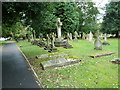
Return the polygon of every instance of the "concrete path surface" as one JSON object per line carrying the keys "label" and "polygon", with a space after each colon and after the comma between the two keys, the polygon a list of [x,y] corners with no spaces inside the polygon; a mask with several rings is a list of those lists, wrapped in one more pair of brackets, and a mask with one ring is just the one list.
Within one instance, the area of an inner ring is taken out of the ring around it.
{"label": "concrete path surface", "polygon": [[37,84],[33,74],[31,70],[28,69],[30,68],[25,59],[17,47],[14,43],[8,43],[4,45],[2,52],[2,88],[39,88],[38,84]]}

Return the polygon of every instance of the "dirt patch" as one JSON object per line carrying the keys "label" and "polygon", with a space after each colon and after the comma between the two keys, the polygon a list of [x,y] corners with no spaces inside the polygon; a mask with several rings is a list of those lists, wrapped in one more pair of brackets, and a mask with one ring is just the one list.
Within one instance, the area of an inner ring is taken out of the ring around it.
{"label": "dirt patch", "polygon": [[8,41],[5,43],[13,43],[15,41]]}

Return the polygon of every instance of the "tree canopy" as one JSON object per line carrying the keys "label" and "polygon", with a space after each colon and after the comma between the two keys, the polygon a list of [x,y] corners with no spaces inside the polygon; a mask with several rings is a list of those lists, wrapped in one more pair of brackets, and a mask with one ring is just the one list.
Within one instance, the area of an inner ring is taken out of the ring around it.
{"label": "tree canopy", "polygon": [[[27,27],[28,26],[32,27],[34,31],[35,30],[37,32],[36,35],[39,36],[39,33],[48,34],[52,32],[56,32],[56,25],[55,27],[56,20],[57,18],[61,18],[62,24],[63,22],[62,29],[62,33],[72,32],[70,33],[72,33],[76,31],[78,32],[82,32],[89,33],[89,31],[93,31],[97,30],[93,27],[96,25],[96,15],[100,13],[94,5],[96,5],[92,2],[20,2],[4,2],[3,4],[2,2],[3,10],[3,18],[2,16],[3,24],[3,36],[8,36],[11,34],[7,32],[17,32],[16,31],[14,27],[13,29],[12,27],[18,22],[20,22],[22,25]],[[11,30],[8,28],[12,28]]]}
{"label": "tree canopy", "polygon": [[106,7],[106,15],[104,17],[102,25],[102,30],[101,31],[105,33],[117,34],[118,37],[118,31],[120,31],[119,24],[120,26],[119,16],[120,14],[118,10],[119,10],[119,8],[120,2],[110,2]]}

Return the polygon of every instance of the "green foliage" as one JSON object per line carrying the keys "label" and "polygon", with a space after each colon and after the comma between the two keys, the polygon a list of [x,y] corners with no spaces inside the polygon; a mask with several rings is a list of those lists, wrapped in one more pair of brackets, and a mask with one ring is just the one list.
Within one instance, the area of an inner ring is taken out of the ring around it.
{"label": "green foliage", "polygon": [[109,33],[118,34],[118,31],[120,31],[119,26],[120,24],[119,19],[120,13],[119,12],[119,8],[120,2],[110,2],[106,7],[106,15],[105,15],[103,20],[104,20],[102,24],[102,30],[101,31],[105,33]]}
{"label": "green foliage", "polygon": [[79,13],[79,29],[78,30],[82,32],[89,33],[90,31],[94,32],[99,28],[96,28],[96,24],[97,26],[96,21],[96,15],[100,13],[99,12],[97,8],[98,7],[93,6],[96,4],[92,2],[79,2],[77,3],[78,5],[78,10],[77,10]]}
{"label": "green foliage", "polygon": [[[22,41],[16,44],[18,45],[22,45],[21,49],[23,52],[25,54],[32,65],[37,73],[38,76],[45,88],[63,88],[61,87],[66,88],[118,88],[118,68],[119,66],[110,62],[110,60],[111,60],[118,57],[118,40],[116,39],[108,39],[108,42],[112,45],[108,46],[103,46],[103,50],[94,50],[94,45],[89,43],[85,40],[81,40],[77,42],[73,41],[70,42],[74,48],[70,49],[66,49],[61,47],[58,47],[59,53],[62,52],[63,52],[71,56],[76,56],[73,58],[77,57],[81,59],[81,62],[75,65],[71,66],[54,69],[46,69],[45,71],[41,70],[40,69],[40,62],[49,60],[51,59],[37,59],[33,58],[37,55],[38,56],[44,54],[50,54],[45,50],[35,45],[32,45],[26,41]],[[89,57],[89,55],[94,54],[98,54],[96,53],[102,54],[100,53],[105,53],[107,52],[116,52],[115,54],[108,56],[97,58],[94,59]]]}
{"label": "green foliage", "polygon": [[[21,22],[26,26],[30,25],[36,32],[36,35],[38,38],[39,34],[39,33],[43,33],[44,35],[48,33],[55,32],[56,34],[56,25],[55,27],[56,20],[57,18],[61,18],[62,24],[63,22],[62,28],[62,32],[63,34],[69,32],[73,33],[74,31],[83,32],[89,33],[87,32],[91,31],[95,31],[97,29],[94,27],[96,24],[96,15],[99,13],[96,7],[94,7],[94,3],[92,2],[81,2],[77,3],[73,2],[34,2],[36,3],[31,2],[27,2],[21,3],[17,2],[13,3],[14,2],[11,2],[7,3],[3,3],[3,23],[7,28],[10,27],[10,28],[17,22]],[[7,31],[5,31],[3,35],[9,36],[7,35],[5,35],[9,32]],[[13,29],[8,29],[11,30]],[[84,22],[84,26],[83,24]]]}

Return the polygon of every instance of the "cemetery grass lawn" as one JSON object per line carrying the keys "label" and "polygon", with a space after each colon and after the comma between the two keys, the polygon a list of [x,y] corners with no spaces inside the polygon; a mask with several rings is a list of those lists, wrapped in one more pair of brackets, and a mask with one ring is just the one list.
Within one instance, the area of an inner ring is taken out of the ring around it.
{"label": "cemetery grass lawn", "polygon": [[7,42],[5,41],[0,41],[0,48]]}
{"label": "cemetery grass lawn", "polygon": [[[71,41],[70,42],[74,48],[70,49],[65,49],[61,47],[57,48],[61,51],[58,52],[63,52],[68,54],[72,56],[79,57],[82,61],[79,63],[73,66],[68,66],[64,68],[52,69],[41,70],[39,65],[41,61],[45,61],[47,59],[35,59],[35,56],[39,56],[43,54],[47,54],[48,53],[46,49],[45,51],[44,49],[32,44],[27,42],[28,41],[21,41],[18,43],[17,44],[18,46],[22,45],[24,47],[20,47],[23,52],[27,57],[30,62],[34,68],[42,83],[46,88],[54,88],[58,87],[63,88],[101,88],[118,88],[118,65],[114,64],[110,62],[109,61],[115,58],[118,58],[118,39],[108,39],[108,42],[112,45],[108,46],[103,46],[103,50],[94,50],[94,44],[90,44],[87,40]],[[87,56],[95,54],[107,53],[108,52],[115,52],[115,54],[108,56],[97,58],[93,58]]]}

